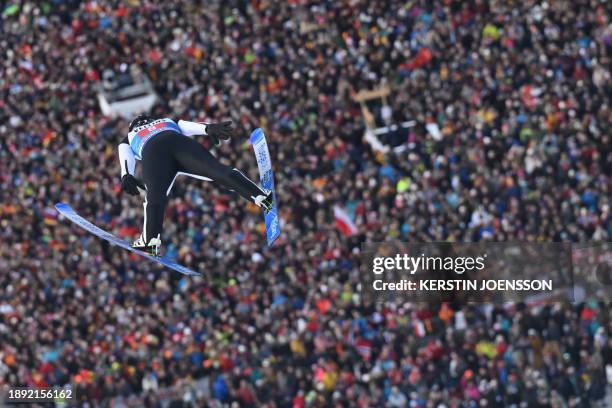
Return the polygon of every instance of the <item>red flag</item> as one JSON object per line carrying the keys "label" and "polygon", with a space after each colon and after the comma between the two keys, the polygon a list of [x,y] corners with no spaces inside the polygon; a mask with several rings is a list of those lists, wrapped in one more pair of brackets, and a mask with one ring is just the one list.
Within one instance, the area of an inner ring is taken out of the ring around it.
{"label": "red flag", "polygon": [[345,210],[338,206],[334,206],[334,210],[335,222],[337,228],[346,236],[352,236],[358,232],[358,228],[351,219],[349,215]]}

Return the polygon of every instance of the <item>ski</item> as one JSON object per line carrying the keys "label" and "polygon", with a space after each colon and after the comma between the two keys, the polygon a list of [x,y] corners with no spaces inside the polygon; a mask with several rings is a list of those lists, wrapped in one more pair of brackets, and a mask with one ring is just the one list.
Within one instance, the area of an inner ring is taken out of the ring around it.
{"label": "ski", "polygon": [[273,173],[269,151],[263,130],[257,127],[250,135],[250,140],[254,150],[258,166],[260,177],[260,181],[261,185],[264,189],[271,190],[273,194],[273,207],[268,213],[264,215],[266,229],[267,241],[268,246],[271,246],[280,235],[281,231],[277,209],[277,203],[274,185]]}
{"label": "ski", "polygon": [[58,212],[77,225],[100,238],[105,240],[112,244],[120,247],[162,265],[188,276],[200,276],[200,274],[167,258],[163,257],[159,258],[148,254],[147,253],[134,248],[126,241],[121,239],[89,222],[74,211],[71,206],[65,203],[58,203],[54,206]]}

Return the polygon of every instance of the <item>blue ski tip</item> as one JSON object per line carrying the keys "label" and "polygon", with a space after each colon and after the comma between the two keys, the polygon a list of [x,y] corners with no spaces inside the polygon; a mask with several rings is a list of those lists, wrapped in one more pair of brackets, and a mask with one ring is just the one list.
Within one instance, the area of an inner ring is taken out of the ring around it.
{"label": "blue ski tip", "polygon": [[262,138],[264,137],[264,133],[262,129],[261,128],[257,128],[251,133],[250,137],[250,141],[252,144],[258,141]]}
{"label": "blue ski tip", "polygon": [[65,211],[71,209],[71,208],[68,204],[61,202],[55,204],[55,208],[60,212]]}

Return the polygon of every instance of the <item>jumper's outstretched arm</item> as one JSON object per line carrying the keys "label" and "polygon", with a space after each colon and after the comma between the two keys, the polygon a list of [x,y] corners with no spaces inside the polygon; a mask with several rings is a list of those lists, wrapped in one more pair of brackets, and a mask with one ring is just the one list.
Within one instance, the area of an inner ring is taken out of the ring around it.
{"label": "jumper's outstretched arm", "polygon": [[207,126],[206,124],[188,121],[183,120],[179,120],[177,123],[181,131],[185,136],[192,137],[198,135],[207,135]]}

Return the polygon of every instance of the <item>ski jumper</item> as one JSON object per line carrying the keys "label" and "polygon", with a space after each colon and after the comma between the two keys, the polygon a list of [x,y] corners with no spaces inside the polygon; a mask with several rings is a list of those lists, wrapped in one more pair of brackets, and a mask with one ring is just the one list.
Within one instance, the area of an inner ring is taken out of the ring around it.
{"label": "ski jumper", "polygon": [[252,203],[258,195],[265,195],[264,191],[237,169],[223,164],[198,142],[192,139],[192,135],[206,135],[206,125],[182,120],[176,122],[168,118],[162,118],[132,129],[119,145],[119,154],[122,178],[125,174],[134,174],[136,160],[142,160],[142,179],[146,187],[146,196],[144,204],[144,226],[142,236],[146,243],[152,238],[159,238],[162,230],[164,214],[167,199],[177,175],[182,174],[204,180],[212,181],[234,191]]}

